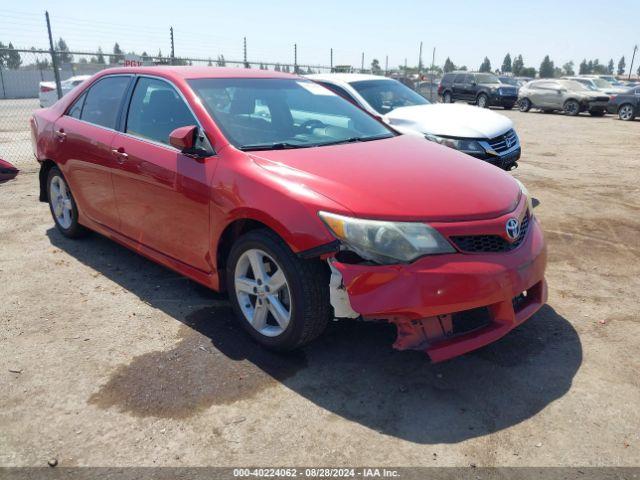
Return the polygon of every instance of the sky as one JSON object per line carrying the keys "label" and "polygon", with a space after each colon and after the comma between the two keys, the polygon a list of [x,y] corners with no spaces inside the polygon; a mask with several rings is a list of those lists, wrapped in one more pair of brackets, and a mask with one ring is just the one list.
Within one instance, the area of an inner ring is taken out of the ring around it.
{"label": "sky", "polygon": [[298,64],[328,65],[331,47],[334,51],[334,64],[350,64],[359,68],[363,51],[367,68],[375,57],[383,67],[387,55],[390,67],[397,67],[407,59],[409,65],[417,65],[420,42],[423,42],[423,62],[430,65],[432,52],[436,48],[435,64],[442,65],[448,56],[457,65],[477,69],[486,55],[494,68],[499,68],[506,53],[522,54],[526,65],[538,68],[544,56],[548,54],[558,67],[571,59],[578,65],[583,58],[597,59],[606,64],[612,57],[616,65],[623,54],[629,67],[634,44],[640,44],[640,0],[616,0],[612,2],[585,0],[485,0],[481,1],[325,0],[314,2],[306,0],[217,0],[213,1],[123,0],[92,1],[82,0],[59,0],[55,2],[36,0],[5,0],[0,6],[0,41],[24,48],[48,48],[44,10],[49,9],[54,37],[63,37],[73,51],[94,51],[100,46],[106,52],[111,51],[116,40],[125,51],[169,54],[169,27],[174,26],[176,56],[207,58],[223,54],[227,60],[242,59],[243,52],[242,41],[246,35],[249,61],[293,62],[293,44],[298,43]]}

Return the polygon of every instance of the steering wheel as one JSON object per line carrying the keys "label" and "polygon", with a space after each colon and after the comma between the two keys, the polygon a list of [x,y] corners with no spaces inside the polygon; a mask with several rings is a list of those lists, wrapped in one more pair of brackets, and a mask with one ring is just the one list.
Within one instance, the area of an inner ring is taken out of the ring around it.
{"label": "steering wheel", "polygon": [[314,128],[323,128],[327,126],[323,122],[316,119],[312,119],[304,122],[300,127],[304,130],[310,130]]}

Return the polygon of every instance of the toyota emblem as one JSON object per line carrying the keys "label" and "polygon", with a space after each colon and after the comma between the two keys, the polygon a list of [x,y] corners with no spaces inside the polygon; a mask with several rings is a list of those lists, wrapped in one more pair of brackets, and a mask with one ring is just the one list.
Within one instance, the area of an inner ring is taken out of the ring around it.
{"label": "toyota emblem", "polygon": [[511,240],[515,240],[519,237],[521,228],[519,220],[515,218],[510,218],[506,223],[506,231],[507,235]]}

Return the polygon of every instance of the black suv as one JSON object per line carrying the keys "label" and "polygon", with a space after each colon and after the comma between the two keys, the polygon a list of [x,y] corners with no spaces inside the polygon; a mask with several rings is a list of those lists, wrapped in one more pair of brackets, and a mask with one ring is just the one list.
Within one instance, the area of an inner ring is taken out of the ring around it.
{"label": "black suv", "polygon": [[438,95],[441,96],[444,103],[450,103],[460,100],[476,104],[482,108],[486,108],[490,106],[501,106],[508,110],[513,108],[517,100],[517,88],[513,86],[502,84],[498,77],[490,73],[468,72],[461,71],[448,73],[444,75],[438,88]]}

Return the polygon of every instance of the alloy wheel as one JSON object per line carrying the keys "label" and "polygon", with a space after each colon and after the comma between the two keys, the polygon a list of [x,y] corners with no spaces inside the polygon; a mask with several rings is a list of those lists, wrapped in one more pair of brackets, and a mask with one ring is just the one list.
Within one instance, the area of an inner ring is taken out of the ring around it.
{"label": "alloy wheel", "polygon": [[567,101],[565,105],[565,112],[570,115],[577,115],[579,112],[579,108],[580,108],[579,104],[575,101]]}
{"label": "alloy wheel", "polygon": [[478,107],[482,108],[486,108],[487,104],[487,100],[486,96],[482,95],[481,94],[478,98]]}
{"label": "alloy wheel", "polygon": [[624,105],[620,108],[619,113],[619,117],[621,120],[628,121],[632,119],[633,119],[634,113],[633,107],[630,105]]}
{"label": "alloy wheel", "polygon": [[268,337],[276,337],[285,331],[291,320],[292,308],[292,298],[288,283],[283,270],[273,258],[262,250],[253,248],[244,252],[237,261],[234,276],[234,283],[236,294],[240,308],[247,322],[259,333]]}
{"label": "alloy wheel", "polygon": [[53,212],[57,223],[65,230],[71,227],[73,220],[73,209],[70,191],[63,178],[58,175],[56,175],[51,178],[50,185],[50,200]]}

